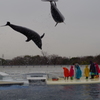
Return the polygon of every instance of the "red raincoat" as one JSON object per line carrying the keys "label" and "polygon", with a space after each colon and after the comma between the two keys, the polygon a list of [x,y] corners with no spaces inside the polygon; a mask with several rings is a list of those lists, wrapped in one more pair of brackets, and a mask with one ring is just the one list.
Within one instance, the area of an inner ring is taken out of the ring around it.
{"label": "red raincoat", "polygon": [[64,71],[64,77],[69,77],[69,70],[65,67],[63,67]]}

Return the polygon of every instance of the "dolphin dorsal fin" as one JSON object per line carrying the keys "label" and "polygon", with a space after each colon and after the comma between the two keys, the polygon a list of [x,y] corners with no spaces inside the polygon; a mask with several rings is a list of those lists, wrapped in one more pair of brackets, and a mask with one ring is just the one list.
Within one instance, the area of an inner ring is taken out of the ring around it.
{"label": "dolphin dorsal fin", "polygon": [[46,33],[42,33],[44,34],[40,37],[43,38],[45,34]]}

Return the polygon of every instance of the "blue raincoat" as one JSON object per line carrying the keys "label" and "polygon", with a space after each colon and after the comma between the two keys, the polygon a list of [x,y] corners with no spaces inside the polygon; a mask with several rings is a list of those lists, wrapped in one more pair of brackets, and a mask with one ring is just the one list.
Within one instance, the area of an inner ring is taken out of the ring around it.
{"label": "blue raincoat", "polygon": [[77,64],[76,74],[76,78],[79,79],[80,79],[81,76],[82,78],[82,72],[79,66]]}

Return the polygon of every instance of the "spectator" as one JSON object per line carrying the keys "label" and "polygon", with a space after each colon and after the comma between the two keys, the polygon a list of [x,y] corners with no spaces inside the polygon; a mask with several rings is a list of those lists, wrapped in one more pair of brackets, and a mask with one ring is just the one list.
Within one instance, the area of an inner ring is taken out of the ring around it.
{"label": "spectator", "polygon": [[69,71],[70,75],[71,80],[73,80],[74,74],[74,70],[72,65],[70,68],[70,73]]}
{"label": "spectator", "polygon": [[99,76],[99,67],[97,63],[94,63],[96,68],[96,78],[100,77]]}
{"label": "spectator", "polygon": [[64,74],[64,78],[66,81],[66,77],[68,81],[69,76],[69,72],[68,68],[64,67],[63,66]]}
{"label": "spectator", "polygon": [[90,68],[91,78],[89,79],[94,79],[94,77],[96,74],[96,68],[93,62],[91,60],[90,62]]}
{"label": "spectator", "polygon": [[86,65],[84,70],[84,74],[86,78],[87,80],[89,76],[89,71],[90,73],[88,66],[89,65]]}
{"label": "spectator", "polygon": [[79,66],[80,65],[77,65],[76,70],[76,79],[80,79],[82,76],[82,72]]}

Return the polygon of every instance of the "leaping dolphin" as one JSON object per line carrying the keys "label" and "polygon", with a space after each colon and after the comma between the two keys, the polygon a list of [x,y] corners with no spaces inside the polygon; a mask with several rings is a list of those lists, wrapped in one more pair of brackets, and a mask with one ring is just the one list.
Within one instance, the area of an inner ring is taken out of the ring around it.
{"label": "leaping dolphin", "polygon": [[30,29],[20,26],[12,24],[9,22],[8,21],[6,25],[3,26],[9,26],[16,31],[21,33],[27,37],[26,43],[27,41],[28,43],[31,39],[41,50],[42,48],[42,40],[40,40],[44,37],[45,33],[44,32],[42,36],[41,36],[36,32]]}
{"label": "leaping dolphin", "polygon": [[64,22],[65,18],[64,17],[58,9],[56,4],[57,3],[55,2],[59,0],[42,0],[43,1],[49,1],[51,6],[51,14],[53,18],[56,23],[55,27],[58,23],[60,23]]}

